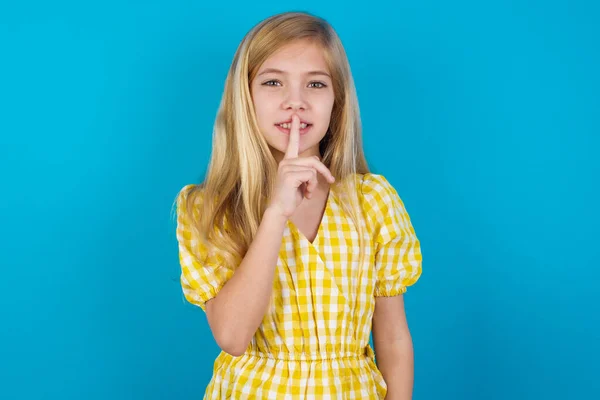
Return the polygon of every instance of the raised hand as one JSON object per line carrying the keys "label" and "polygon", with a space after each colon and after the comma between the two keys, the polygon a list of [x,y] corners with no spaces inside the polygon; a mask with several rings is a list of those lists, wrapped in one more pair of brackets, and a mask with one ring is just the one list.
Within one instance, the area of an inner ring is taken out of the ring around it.
{"label": "raised hand", "polygon": [[277,209],[284,217],[289,218],[305,197],[309,199],[317,187],[317,173],[321,173],[330,183],[334,183],[335,179],[328,168],[321,162],[318,156],[306,157],[299,157],[300,120],[298,116],[294,114],[292,118],[289,141],[284,157],[278,165],[278,169],[273,196],[269,206]]}

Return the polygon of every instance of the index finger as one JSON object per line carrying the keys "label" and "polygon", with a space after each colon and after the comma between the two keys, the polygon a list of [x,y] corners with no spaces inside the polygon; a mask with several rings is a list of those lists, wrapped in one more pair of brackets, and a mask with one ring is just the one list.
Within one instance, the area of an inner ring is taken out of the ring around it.
{"label": "index finger", "polygon": [[284,158],[297,158],[299,151],[299,127],[300,123],[299,118],[295,113],[292,117],[291,127],[290,131],[288,144]]}

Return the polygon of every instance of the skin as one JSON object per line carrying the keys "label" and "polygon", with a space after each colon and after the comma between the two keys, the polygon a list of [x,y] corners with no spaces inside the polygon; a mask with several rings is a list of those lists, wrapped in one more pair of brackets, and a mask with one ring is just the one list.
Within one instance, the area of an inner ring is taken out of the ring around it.
{"label": "skin", "polygon": [[306,135],[301,135],[298,150],[298,157],[320,156],[319,143],[325,135],[329,126],[334,100],[332,80],[321,47],[310,40],[298,40],[284,46],[269,57],[263,64],[251,84],[251,93],[260,129],[270,147],[277,162],[283,160],[290,134],[282,133],[274,124],[290,120],[294,113],[303,121],[311,122],[312,126]]}
{"label": "skin", "polygon": [[406,317],[403,295],[389,297],[376,297],[376,301],[373,319],[373,340],[378,369],[381,371],[388,388],[386,400],[411,400],[414,380],[414,355],[413,344]]}
{"label": "skin", "polygon": [[[309,40],[298,40],[279,49],[264,62],[251,84],[251,93],[260,129],[280,167],[280,188],[270,209],[277,215],[287,218],[298,208],[302,214],[302,207],[310,207],[309,199],[316,193],[317,202],[324,199],[317,194],[327,193],[329,184],[333,182],[331,174],[320,161],[319,143],[325,135],[329,126],[334,100],[332,80],[320,46]],[[403,295],[391,297],[377,297],[373,321],[373,337],[378,366],[388,387],[387,400],[401,399],[407,400],[412,398],[414,368],[413,363],[413,345],[406,318]],[[289,133],[282,133],[275,124],[289,120],[292,127]],[[313,124],[307,134],[299,135],[300,120]],[[299,208],[303,195],[306,201]]]}
{"label": "skin", "polygon": [[[319,92],[324,87],[308,81],[307,77],[314,77],[289,62],[281,64],[276,62],[282,54],[315,57],[315,47],[303,45],[285,48],[269,59],[263,68],[288,68],[278,72],[270,72],[279,83],[272,85],[262,85],[269,78],[262,74],[252,83],[255,105],[262,130],[279,163],[275,200],[265,211],[256,235],[240,265],[215,297],[206,302],[206,311],[209,325],[218,345],[226,352],[237,357],[243,354],[259,326],[268,307],[273,287],[273,279],[286,222],[306,196],[311,198],[317,186],[317,175],[328,184],[335,180],[325,165],[317,158],[319,142],[326,132],[333,103],[332,89]],[[301,139],[300,132],[300,115],[313,124],[314,129]],[[278,130],[274,123],[291,120],[291,133],[287,135]],[[314,109],[316,104],[326,108],[329,114],[325,113],[320,108]]]}

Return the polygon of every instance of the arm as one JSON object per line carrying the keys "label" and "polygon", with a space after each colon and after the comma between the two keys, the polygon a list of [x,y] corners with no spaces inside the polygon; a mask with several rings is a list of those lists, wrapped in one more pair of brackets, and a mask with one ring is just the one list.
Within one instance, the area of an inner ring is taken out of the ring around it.
{"label": "arm", "polygon": [[214,298],[206,302],[206,312],[209,325],[217,343],[222,350],[234,356],[239,356],[243,354],[263,319],[265,313],[269,304],[273,286],[274,274],[286,222],[286,218],[268,208],[264,214],[255,237],[242,261],[233,275]]}
{"label": "arm", "polygon": [[408,400],[412,399],[414,372],[414,362],[413,345],[406,318],[404,306],[403,295],[388,297],[377,297],[373,319],[373,341],[377,365],[383,376],[388,388],[386,400]]}

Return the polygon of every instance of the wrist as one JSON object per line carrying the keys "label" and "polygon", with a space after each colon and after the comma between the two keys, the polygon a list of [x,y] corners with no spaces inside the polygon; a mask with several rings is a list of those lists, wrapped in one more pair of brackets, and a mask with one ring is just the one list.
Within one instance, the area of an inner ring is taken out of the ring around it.
{"label": "wrist", "polygon": [[288,217],[284,215],[278,207],[274,205],[271,206],[268,206],[265,211],[263,217],[263,219],[268,219],[273,222],[278,223],[284,224],[288,221]]}

